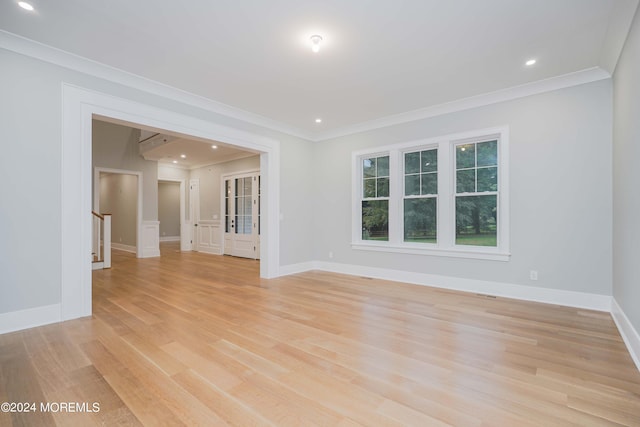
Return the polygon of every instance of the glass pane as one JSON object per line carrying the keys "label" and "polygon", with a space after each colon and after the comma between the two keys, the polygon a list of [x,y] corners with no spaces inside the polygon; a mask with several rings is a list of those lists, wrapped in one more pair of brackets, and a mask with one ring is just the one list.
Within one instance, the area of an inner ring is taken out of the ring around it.
{"label": "glass pane", "polygon": [[366,198],[372,198],[376,197],[376,182],[375,178],[373,179],[365,179],[364,182],[364,192],[363,197]]}
{"label": "glass pane", "polygon": [[252,214],[252,197],[250,196],[245,196],[244,199],[244,207],[243,214],[251,216]]}
{"label": "glass pane", "polygon": [[235,179],[234,181],[235,189],[235,195],[237,196],[241,194],[241,188],[242,188],[239,184],[239,179]]}
{"label": "glass pane", "polygon": [[456,172],[456,192],[458,193],[475,192],[475,169],[471,169],[469,170],[461,170]]}
{"label": "glass pane", "polygon": [[480,196],[456,197],[456,245],[462,245],[487,246],[497,246],[497,195],[485,195]]}
{"label": "glass pane", "polygon": [[421,154],[421,172],[433,172],[437,171],[437,151],[435,148],[434,150],[422,151]]}
{"label": "glass pane", "polygon": [[251,195],[252,193],[252,179],[251,177],[247,177],[245,178],[244,179],[244,195]]}
{"label": "glass pane", "polygon": [[389,175],[389,156],[383,156],[385,157],[381,157],[377,158],[377,176],[380,177],[388,177]]}
{"label": "glass pane", "polygon": [[421,194],[420,193],[420,175],[409,175],[405,177],[405,196],[417,195]]}
{"label": "glass pane", "polygon": [[422,179],[421,186],[421,195],[428,195],[437,194],[438,190],[437,185],[437,173],[429,173],[421,175]]}
{"label": "glass pane", "polygon": [[371,240],[388,241],[388,200],[377,200],[373,201],[362,201],[362,240]]}
{"label": "glass pane", "polygon": [[244,198],[240,197],[236,197],[236,214],[238,215],[242,215],[244,211]]}
{"label": "glass pane", "polygon": [[475,144],[456,145],[456,168],[459,169],[475,167]]}
{"label": "glass pane", "polygon": [[497,141],[494,140],[477,144],[477,167],[486,166],[492,166],[497,165]]}
{"label": "glass pane", "polygon": [[492,167],[488,168],[482,168],[477,170],[477,192],[490,191],[497,191],[497,181],[498,183],[497,174],[498,174],[497,167]]}
{"label": "glass pane", "polygon": [[245,216],[244,219],[244,234],[252,234],[252,217],[250,216]]}
{"label": "glass pane", "polygon": [[404,242],[429,243],[436,243],[437,225],[436,221],[437,215],[437,202],[436,198],[422,198],[418,199],[404,199]]}
{"label": "glass pane", "polygon": [[389,197],[389,178],[378,178],[377,181],[377,197]]}
{"label": "glass pane", "polygon": [[375,177],[376,175],[376,160],[377,159],[374,158],[370,159],[364,159],[363,162],[363,175],[365,178],[370,177]]}
{"label": "glass pane", "polygon": [[414,153],[405,153],[405,167],[404,174],[420,173],[420,155],[419,151]]}

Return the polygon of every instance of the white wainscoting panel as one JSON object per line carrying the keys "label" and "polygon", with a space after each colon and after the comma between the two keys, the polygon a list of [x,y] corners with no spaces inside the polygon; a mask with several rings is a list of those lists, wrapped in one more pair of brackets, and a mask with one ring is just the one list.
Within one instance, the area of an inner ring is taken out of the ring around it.
{"label": "white wainscoting panel", "polygon": [[142,239],[141,246],[142,244],[141,258],[156,257],[160,257],[159,238],[159,229],[160,221],[142,221],[142,231],[141,235]]}
{"label": "white wainscoting panel", "polygon": [[221,225],[219,220],[201,220],[198,224],[197,231],[198,245],[199,251],[212,254],[221,255],[222,253],[222,232]]}

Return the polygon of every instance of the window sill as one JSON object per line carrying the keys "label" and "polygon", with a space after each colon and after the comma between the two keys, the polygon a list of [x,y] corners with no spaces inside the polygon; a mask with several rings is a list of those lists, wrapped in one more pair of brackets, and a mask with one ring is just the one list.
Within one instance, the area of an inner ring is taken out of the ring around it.
{"label": "window sill", "polygon": [[509,261],[511,254],[504,252],[499,252],[495,250],[469,249],[461,249],[457,248],[445,249],[434,247],[425,248],[401,245],[395,245],[367,242],[356,242],[351,244],[352,248],[357,250],[411,254],[417,255],[436,256],[457,258],[478,259],[483,260],[500,261],[504,262]]}

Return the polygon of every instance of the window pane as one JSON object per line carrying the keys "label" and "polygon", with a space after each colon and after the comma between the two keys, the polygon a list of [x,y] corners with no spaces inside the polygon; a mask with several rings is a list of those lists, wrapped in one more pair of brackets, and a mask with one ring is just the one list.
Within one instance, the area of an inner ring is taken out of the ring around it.
{"label": "window pane", "polygon": [[456,245],[462,245],[487,246],[497,246],[497,195],[486,195],[484,196],[468,196],[456,197]]}
{"label": "window pane", "polygon": [[375,178],[371,179],[365,179],[364,182],[364,192],[363,197],[366,198],[372,198],[376,197],[376,187]]}
{"label": "window pane", "polygon": [[377,197],[389,197],[389,178],[378,178],[377,181]]}
{"label": "window pane", "polygon": [[497,141],[494,140],[477,144],[477,167],[486,166],[493,166],[497,165]]}
{"label": "window pane", "polygon": [[433,172],[437,171],[437,151],[435,148],[434,150],[422,151],[421,154],[421,172]]}
{"label": "window pane", "polygon": [[456,172],[456,192],[458,193],[475,192],[475,169],[471,169],[469,170],[461,170]]}
{"label": "window pane", "polygon": [[405,174],[411,174],[420,172],[420,155],[419,151],[414,153],[405,153]]}
{"label": "window pane", "polygon": [[244,195],[251,195],[252,193],[252,178],[250,177],[245,177],[244,180]]}
{"label": "window pane", "polygon": [[362,201],[362,240],[371,240],[388,241],[388,200],[377,200],[373,201]]}
{"label": "window pane", "polygon": [[245,196],[244,199],[244,209],[243,214],[251,216],[252,214],[252,197],[250,196]]}
{"label": "window pane", "polygon": [[490,191],[497,191],[497,176],[498,172],[496,167],[489,168],[482,168],[477,170],[477,192]]}
{"label": "window pane", "polygon": [[409,175],[405,177],[405,196],[417,195],[421,194],[420,193],[420,175]]}
{"label": "window pane", "polygon": [[456,145],[456,168],[459,169],[475,167],[475,144]]}
{"label": "window pane", "polygon": [[364,159],[363,162],[363,175],[365,178],[370,177],[375,177],[376,173],[376,160],[377,159],[374,158],[370,159]]}
{"label": "window pane", "polygon": [[423,198],[419,199],[404,199],[404,242],[429,243],[436,243],[437,226],[436,221],[437,215],[436,198]]}
{"label": "window pane", "polygon": [[379,177],[383,176],[381,177],[389,176],[389,159],[388,155],[383,157],[379,157],[377,160],[377,176]]}
{"label": "window pane", "polygon": [[438,190],[437,185],[437,173],[429,173],[427,174],[422,174],[421,193],[423,195],[428,195],[437,194]]}

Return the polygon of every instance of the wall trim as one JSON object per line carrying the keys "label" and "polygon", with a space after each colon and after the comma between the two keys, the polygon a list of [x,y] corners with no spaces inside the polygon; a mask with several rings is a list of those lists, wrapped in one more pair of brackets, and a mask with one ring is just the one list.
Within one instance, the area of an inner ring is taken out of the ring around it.
{"label": "wall trim", "polygon": [[140,258],[160,257],[159,238],[159,233],[160,221],[152,221],[146,220],[142,222],[142,229],[140,234],[142,237],[141,243],[138,244],[138,249],[140,249],[141,254]]}
{"label": "wall trim", "polygon": [[131,253],[136,254],[137,254],[137,250],[136,246],[134,246],[118,243],[113,243],[113,241],[111,245],[112,249],[113,249]]}
{"label": "wall trim", "polygon": [[617,326],[623,340],[638,370],[640,370],[640,335],[638,332],[633,326],[624,312],[617,302],[614,296],[612,299],[612,308],[611,312],[613,319]]}
{"label": "wall trim", "polygon": [[594,67],[517,86],[397,114],[383,117],[325,132],[311,132],[195,94],[82,57],[15,34],[4,30],[0,30],[0,47],[24,55],[132,88],[150,93],[225,116],[311,141],[316,142],[437,116],[493,104],[596,81],[611,78],[611,74],[602,68]]}
{"label": "wall trim", "polygon": [[198,95],[113,67],[86,58],[12,33],[4,30],[0,30],[0,47],[14,52],[69,69],[129,87],[173,100],[218,114],[287,134],[310,140],[312,135],[305,131],[269,118]]}
{"label": "wall trim", "polygon": [[296,274],[314,270],[319,270],[319,262],[315,261],[309,261],[311,262],[306,262],[281,266],[279,270],[279,276],[284,276]]}
{"label": "wall trim", "polygon": [[611,311],[611,296],[604,295],[512,284],[506,283],[461,278],[380,268],[320,261],[305,262],[280,267],[280,275],[296,274],[316,269],[317,270],[379,279],[473,293],[477,293],[522,300],[609,312]]}
{"label": "wall trim", "polygon": [[180,236],[163,236],[158,240],[161,242],[171,242],[180,241]]}
{"label": "wall trim", "polygon": [[4,313],[0,314],[0,334],[3,334],[44,325],[59,322],[61,321],[61,308],[60,304],[54,304],[52,305],[44,306]]}
{"label": "wall trim", "polygon": [[611,74],[599,67],[594,67],[545,79],[488,93],[478,95],[449,102],[368,121],[317,134],[312,141],[319,142],[354,134],[401,124],[494,104],[552,91],[611,78]]}

